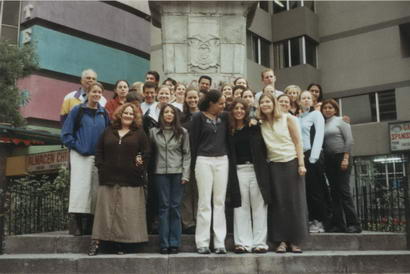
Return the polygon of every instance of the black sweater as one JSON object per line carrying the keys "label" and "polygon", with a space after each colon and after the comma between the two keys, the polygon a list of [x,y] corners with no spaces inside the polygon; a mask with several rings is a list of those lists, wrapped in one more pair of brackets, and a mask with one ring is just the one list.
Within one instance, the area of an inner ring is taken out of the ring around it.
{"label": "black sweater", "polygon": [[[270,183],[269,168],[267,160],[267,153],[266,146],[263,139],[259,125],[249,127],[249,142],[252,161],[254,168],[258,185],[262,195],[265,203],[268,204],[271,202],[271,194]],[[234,186],[239,184],[236,166],[238,162],[238,158],[236,153],[235,144],[235,140],[236,136],[229,134],[228,140],[229,148],[229,185]],[[238,189],[233,188],[229,190],[233,193],[231,193],[231,197],[233,203],[236,204],[241,202],[240,193],[235,193],[240,190],[238,186]]]}
{"label": "black sweater", "polygon": [[[146,169],[150,156],[150,148],[149,141],[142,128],[130,131],[120,139],[117,129],[113,129],[112,127],[108,127],[104,132],[99,141],[96,148],[96,153],[95,164],[98,168],[100,185],[113,185],[118,184],[122,186],[143,186],[146,182]],[[136,164],[136,157],[140,152],[143,157],[144,165],[137,167]]]}

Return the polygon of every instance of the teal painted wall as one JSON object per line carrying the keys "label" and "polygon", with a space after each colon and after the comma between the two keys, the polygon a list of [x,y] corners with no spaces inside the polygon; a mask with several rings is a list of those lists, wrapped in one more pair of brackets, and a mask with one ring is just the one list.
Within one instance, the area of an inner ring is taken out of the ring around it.
{"label": "teal painted wall", "polygon": [[118,79],[126,79],[131,83],[135,81],[143,81],[145,74],[149,69],[149,60],[140,57],[126,52],[93,42],[46,28],[41,26],[32,26],[32,43],[34,42],[36,46],[36,50],[39,57],[39,63],[41,68],[66,74],[80,76],[83,69],[92,68],[97,72],[99,81],[110,83],[114,84]]}

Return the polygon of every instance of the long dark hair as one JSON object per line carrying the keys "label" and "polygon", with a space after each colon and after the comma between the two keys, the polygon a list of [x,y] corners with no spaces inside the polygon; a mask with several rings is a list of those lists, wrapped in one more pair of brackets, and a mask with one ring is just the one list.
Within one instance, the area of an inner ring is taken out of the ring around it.
{"label": "long dark hair", "polygon": [[317,99],[317,102],[322,102],[323,98],[323,91],[321,85],[316,83],[312,83],[308,85],[307,90],[309,91],[312,86],[317,86],[319,89],[320,93]]}
{"label": "long dark hair", "polygon": [[327,99],[323,101],[321,107],[321,111],[323,114],[323,109],[325,105],[329,104],[335,108],[335,116],[339,116],[340,114],[340,109],[338,103],[333,99]]}
{"label": "long dark hair", "polygon": [[[182,123],[187,121],[192,115],[192,114],[188,105],[186,102],[186,99],[189,92],[194,91],[196,92],[198,96],[198,101],[199,99],[199,92],[196,88],[192,87],[188,87],[190,88],[187,88],[185,93],[183,107],[183,114],[181,118],[183,119]],[[199,105],[199,100],[198,103]]]}
{"label": "long dark hair", "polygon": [[210,90],[206,93],[204,95],[198,104],[199,110],[202,111],[206,111],[209,109],[211,101],[213,103],[217,103],[222,96],[222,94],[220,91],[213,89],[211,90]]}
{"label": "long dark hair", "polygon": [[234,134],[237,127],[237,120],[234,118],[233,111],[237,104],[241,104],[243,105],[245,109],[245,113],[244,122],[245,126],[248,124],[249,120],[249,114],[250,110],[249,106],[244,99],[240,98],[235,98],[231,104],[229,108],[229,132],[232,136]]}
{"label": "long dark hair", "polygon": [[159,119],[159,129],[164,130],[167,126],[164,120],[164,112],[167,107],[171,108],[173,112],[174,116],[174,118],[171,124],[171,127],[176,138],[178,138],[183,135],[183,130],[180,121],[180,117],[179,110],[175,107],[172,105],[167,103],[162,106],[160,110]]}
{"label": "long dark hair", "polygon": [[115,84],[114,90],[114,94],[113,99],[117,98],[118,96],[119,95],[115,92],[119,83],[121,82],[125,82],[129,88],[129,84],[127,80],[117,80]]}

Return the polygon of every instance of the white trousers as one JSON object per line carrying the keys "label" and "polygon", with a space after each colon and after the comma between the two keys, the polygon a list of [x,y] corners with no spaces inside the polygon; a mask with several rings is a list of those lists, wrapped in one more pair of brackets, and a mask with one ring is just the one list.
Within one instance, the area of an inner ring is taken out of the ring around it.
{"label": "white trousers", "polygon": [[69,213],[83,213],[94,214],[96,201],[98,182],[98,174],[97,169],[94,164],[94,156],[84,156],[73,150],[70,150],[70,184],[69,207]]}
{"label": "white trousers", "polygon": [[266,243],[267,237],[267,204],[265,204],[257,182],[253,164],[237,165],[237,175],[239,180],[239,184],[241,197],[241,207],[234,209],[234,239],[235,245],[244,246],[249,252],[254,248],[269,248]]}
{"label": "white trousers", "polygon": [[[197,182],[198,194],[198,198],[197,221],[195,239],[197,248],[209,247],[210,239],[210,232],[212,214],[213,216],[214,248],[224,248],[225,246],[226,229],[225,206],[225,200],[227,187],[229,166],[227,156],[215,157],[210,157],[198,156],[196,161],[195,170],[195,174]],[[213,215],[212,213],[211,199],[213,197]]]}

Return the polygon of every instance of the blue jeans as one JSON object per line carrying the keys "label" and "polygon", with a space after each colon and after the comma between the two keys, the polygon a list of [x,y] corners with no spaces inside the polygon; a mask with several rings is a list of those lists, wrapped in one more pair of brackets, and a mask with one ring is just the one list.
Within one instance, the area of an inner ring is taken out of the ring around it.
{"label": "blue jeans", "polygon": [[176,247],[180,247],[182,229],[180,207],[184,189],[184,185],[181,182],[182,174],[155,174],[155,181],[158,194],[159,206],[159,226],[160,248]]}

